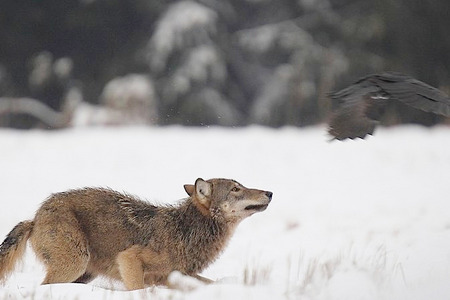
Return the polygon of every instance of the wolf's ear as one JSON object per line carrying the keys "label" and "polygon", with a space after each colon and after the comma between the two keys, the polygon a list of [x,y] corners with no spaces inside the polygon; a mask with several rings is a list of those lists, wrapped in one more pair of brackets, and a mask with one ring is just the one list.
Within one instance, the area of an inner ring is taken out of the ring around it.
{"label": "wolf's ear", "polygon": [[199,202],[204,206],[209,209],[210,203],[210,197],[212,192],[212,188],[211,184],[207,182],[200,178],[198,178],[195,183],[195,195]]}
{"label": "wolf's ear", "polygon": [[190,184],[186,184],[185,183],[184,188],[186,192],[189,196],[192,196],[194,192],[195,186]]}
{"label": "wolf's ear", "polygon": [[211,195],[211,191],[212,189],[211,184],[205,181],[201,178],[198,178],[195,183],[195,193],[200,197],[208,197]]}

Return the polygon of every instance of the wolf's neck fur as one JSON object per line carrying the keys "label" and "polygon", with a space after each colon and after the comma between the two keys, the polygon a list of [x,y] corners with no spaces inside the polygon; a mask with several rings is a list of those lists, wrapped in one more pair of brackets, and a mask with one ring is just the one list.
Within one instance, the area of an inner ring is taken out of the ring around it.
{"label": "wolf's neck fur", "polygon": [[189,259],[186,262],[186,273],[195,273],[199,272],[205,268],[219,256],[225,247],[234,230],[235,225],[227,222],[221,215],[216,215],[206,216],[202,213],[199,210],[190,198],[189,198],[172,210],[171,214],[174,218],[176,234],[178,236],[183,247],[183,254]]}
{"label": "wolf's neck fur", "polygon": [[201,238],[208,237],[214,239],[220,239],[228,233],[230,225],[221,215],[206,215],[202,213],[189,197],[187,200],[186,200],[173,210],[172,215],[176,217],[174,221],[179,227],[180,232],[189,235],[184,238],[196,238],[196,234],[199,234]]}
{"label": "wolf's neck fur", "polygon": [[[237,224],[236,222],[230,222],[225,219],[219,210],[206,214],[198,209],[192,198],[188,198],[176,206],[165,206],[159,207],[140,201],[121,201],[120,205],[128,214],[130,223],[136,225],[136,242],[144,245],[148,245],[156,251],[168,251],[170,257],[174,260],[173,263],[178,266],[178,270],[186,273],[192,275],[202,271],[220,255],[232,235]],[[158,232],[153,229],[157,226],[160,226],[166,230]]]}

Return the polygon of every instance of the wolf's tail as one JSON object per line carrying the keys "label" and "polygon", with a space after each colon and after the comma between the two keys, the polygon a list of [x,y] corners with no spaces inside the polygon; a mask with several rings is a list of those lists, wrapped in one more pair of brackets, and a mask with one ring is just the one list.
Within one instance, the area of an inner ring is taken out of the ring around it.
{"label": "wolf's tail", "polygon": [[6,277],[13,271],[15,266],[18,261],[23,255],[26,248],[26,243],[29,237],[34,225],[34,221],[25,221],[21,222],[14,227],[0,246],[0,283],[6,280]]}

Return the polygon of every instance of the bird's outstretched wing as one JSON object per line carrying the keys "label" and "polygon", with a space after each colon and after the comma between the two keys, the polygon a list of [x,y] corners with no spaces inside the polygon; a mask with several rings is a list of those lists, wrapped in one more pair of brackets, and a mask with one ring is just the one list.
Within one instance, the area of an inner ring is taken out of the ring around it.
{"label": "bird's outstretched wing", "polygon": [[443,92],[423,82],[406,75],[395,73],[382,73],[384,74],[374,75],[373,78],[374,83],[378,86],[389,95],[390,95],[391,99],[395,99],[400,101],[407,105],[423,111],[450,117],[450,98]]}
{"label": "bird's outstretched wing", "polygon": [[450,99],[446,94],[439,90],[409,76],[397,73],[384,73],[369,75],[360,79],[345,89],[330,94],[333,104],[338,107],[329,120],[329,132],[335,139],[342,140],[348,138],[352,139],[357,138],[363,138],[368,134],[372,134],[378,122],[384,113],[386,105],[391,101],[399,101],[414,108],[425,111],[450,117]]}

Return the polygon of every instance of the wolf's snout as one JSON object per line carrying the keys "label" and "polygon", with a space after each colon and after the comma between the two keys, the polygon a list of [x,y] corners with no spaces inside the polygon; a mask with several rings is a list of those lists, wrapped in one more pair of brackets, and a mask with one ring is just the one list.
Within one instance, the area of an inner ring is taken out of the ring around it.
{"label": "wolf's snout", "polygon": [[271,201],[273,194],[272,192],[268,191],[266,191],[265,194],[269,199],[269,201]]}

